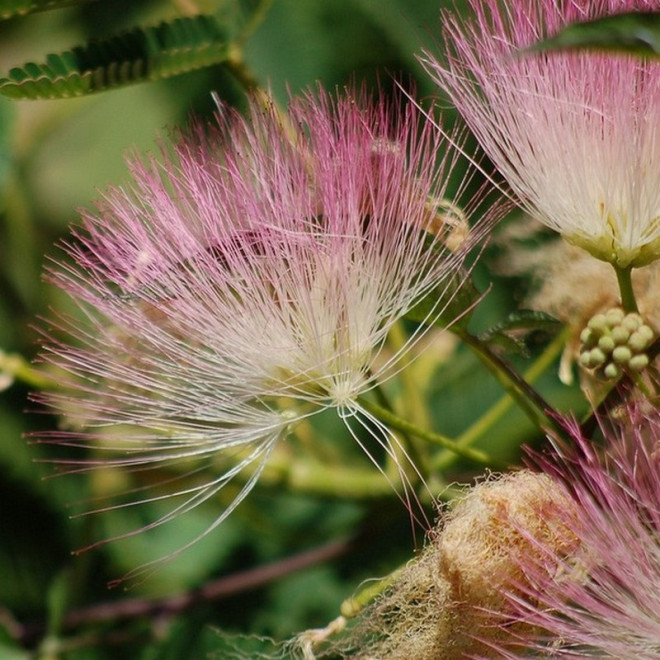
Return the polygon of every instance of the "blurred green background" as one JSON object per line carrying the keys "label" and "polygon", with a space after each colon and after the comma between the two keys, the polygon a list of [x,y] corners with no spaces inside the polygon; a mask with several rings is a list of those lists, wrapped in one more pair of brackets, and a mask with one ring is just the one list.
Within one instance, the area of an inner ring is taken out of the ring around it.
{"label": "blurred green background", "polygon": [[[337,615],[339,606],[366,578],[383,575],[410,557],[424,540],[421,527],[413,535],[407,510],[392,494],[363,502],[298,494],[265,480],[230,519],[191,550],[130,591],[107,589],[107,582],[178,547],[180,541],[211,523],[218,511],[209,503],[163,530],[73,556],[70,552],[141,520],[132,508],[71,520],[69,506],[100,492],[114,475],[105,473],[48,479],[53,467],[40,461],[57,455],[57,450],[29,444],[24,434],[57,426],[58,419],[33,412],[28,383],[6,380],[0,403],[0,658],[126,658],[165,659],[231,656],[231,648],[243,649],[248,658],[269,645],[239,635],[246,634],[284,639],[305,628],[323,626]],[[49,259],[58,257],[57,243],[77,219],[77,208],[89,206],[107,184],[119,184],[128,176],[123,156],[131,149],[147,150],[172,126],[184,126],[192,114],[202,118],[213,113],[212,90],[225,102],[245,108],[245,88],[223,64],[168,79],[66,100],[0,100],[0,350],[33,359],[38,351],[38,332],[51,308],[64,309],[69,304],[64,295],[43,281],[42,272]],[[242,1],[106,0],[12,18],[0,23],[0,76],[19,65],[134,26],[153,24],[198,9],[232,21],[256,8],[264,15],[244,45],[244,62],[258,82],[285,105],[288,90],[294,94],[319,82],[331,89],[355,81],[389,88],[394,78],[416,88],[419,99],[439,95],[415,58],[423,47],[438,49],[441,2],[434,0],[275,0],[271,4]],[[460,349],[434,377],[428,392],[432,420],[437,430],[457,435],[502,395],[500,389],[469,352]],[[192,596],[193,605],[181,612],[155,607],[132,612],[121,600],[172,596],[271,562],[280,562],[317,547],[333,558],[327,562],[313,559],[305,570],[290,571],[283,562],[275,566],[274,578],[219,599]],[[494,288],[480,308],[476,323],[487,327],[515,308],[526,282],[491,278],[485,260],[476,271],[477,280]],[[519,442],[537,437],[522,415],[515,414],[488,434],[489,449],[502,457],[515,458]],[[370,468],[336,420],[328,419],[322,430],[329,452],[342,453],[350,463]],[[570,402],[575,392],[558,385],[551,368],[541,387],[558,406]],[[447,480],[469,479],[474,471],[458,464]],[[127,615],[103,620],[104,612]]]}

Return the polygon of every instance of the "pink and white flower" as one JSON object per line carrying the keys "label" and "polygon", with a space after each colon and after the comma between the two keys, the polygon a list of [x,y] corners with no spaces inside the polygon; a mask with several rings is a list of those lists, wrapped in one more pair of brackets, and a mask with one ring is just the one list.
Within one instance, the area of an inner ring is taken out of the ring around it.
{"label": "pink and white flower", "polygon": [[[70,259],[52,268],[50,278],[79,304],[87,321],[61,318],[57,325],[73,337],[76,343],[49,341],[46,358],[73,376],[63,392],[46,395],[46,403],[73,412],[81,431],[51,433],[42,441],[95,448],[95,456],[70,465],[74,471],[114,465],[136,471],[176,465],[181,473],[202,475],[195,486],[169,486],[144,495],[143,502],[177,496],[182,501],[146,527],[155,527],[213,497],[233,479],[239,483],[239,494],[212,526],[220,524],[252,488],[275,445],[299,419],[333,407],[348,423],[369,417],[357,399],[402,367],[399,358],[423,332],[423,327],[394,356],[380,351],[392,326],[428,294],[441,294],[463,261],[466,250],[447,250],[445,243],[453,229],[451,217],[443,225],[444,193],[455,156],[412,105],[395,110],[382,101],[371,103],[361,94],[335,98],[323,92],[292,101],[287,126],[275,110],[253,105],[249,121],[226,109],[219,112],[219,127],[206,131],[199,127],[163,149],[162,157],[131,161],[132,185],[110,190],[65,247]],[[365,425],[394,459],[394,437],[373,418]],[[447,301],[438,297],[427,320],[437,318]]]}
{"label": "pink and white flower", "polygon": [[514,619],[522,619],[539,632],[535,637],[521,639],[501,653],[502,657],[519,658],[522,651],[544,657],[581,657],[655,659],[660,656],[660,413],[656,408],[645,412],[636,404],[627,404],[619,427],[604,428],[607,443],[604,452],[582,437],[577,426],[572,431],[576,445],[571,449],[559,445],[557,455],[538,459],[540,467],[568,492],[577,504],[563,522],[570,536],[577,539],[579,550],[569,557],[558,556],[554,548],[540,546],[535,558],[517,555],[516,560],[526,577],[524,597],[518,590],[512,598],[517,613]]}
{"label": "pink and white flower", "polygon": [[470,0],[471,20],[445,13],[446,60],[441,61],[428,52],[422,60],[431,76],[444,88],[526,211],[570,241],[620,268],[645,265],[660,256],[660,62],[633,57],[589,52],[526,53],[522,51],[571,23],[627,11],[660,9],[658,0],[522,0],[505,4],[496,0]]}

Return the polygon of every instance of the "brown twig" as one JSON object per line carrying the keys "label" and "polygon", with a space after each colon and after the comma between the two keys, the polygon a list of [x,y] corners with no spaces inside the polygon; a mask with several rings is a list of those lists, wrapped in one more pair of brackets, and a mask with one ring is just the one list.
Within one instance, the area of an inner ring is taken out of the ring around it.
{"label": "brown twig", "polygon": [[[94,623],[106,623],[138,617],[171,617],[201,604],[217,600],[258,588],[274,580],[316,564],[337,558],[347,553],[353,546],[353,540],[343,539],[261,566],[220,578],[192,591],[161,598],[129,598],[97,604],[69,612],[63,618],[62,629],[67,630]],[[15,622],[12,630],[18,640],[25,644],[33,643],[37,637],[45,632],[45,624],[21,625]]]}

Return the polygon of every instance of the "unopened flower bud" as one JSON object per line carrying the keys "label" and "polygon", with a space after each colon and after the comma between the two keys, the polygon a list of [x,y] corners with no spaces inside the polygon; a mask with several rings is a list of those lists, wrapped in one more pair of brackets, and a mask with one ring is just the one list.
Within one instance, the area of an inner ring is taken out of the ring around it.
{"label": "unopened flower bud", "polygon": [[617,346],[612,352],[612,358],[615,363],[620,365],[624,365],[628,363],[632,356],[631,350],[626,346]]}
{"label": "unopened flower bud", "polygon": [[630,331],[626,328],[622,326],[613,327],[611,333],[608,337],[612,340],[612,344],[621,345],[625,344],[628,340],[630,336]]}
{"label": "unopened flower bud", "polygon": [[585,327],[580,334],[580,341],[583,346],[587,348],[590,348],[594,346],[597,340],[596,333],[589,327]]}
{"label": "unopened flower bud", "polygon": [[617,365],[613,363],[608,363],[603,370],[603,374],[606,379],[614,379],[618,378],[621,374],[621,369]]}
{"label": "unopened flower bud", "polygon": [[608,328],[606,318],[604,314],[598,314],[592,317],[588,323],[588,327],[594,331],[599,333],[603,333]]}
{"label": "unopened flower bud", "polygon": [[602,314],[597,314],[589,320],[587,327],[580,334],[581,346],[579,362],[584,368],[594,370],[600,378],[613,379],[620,377],[624,370],[629,369],[636,372],[643,370],[650,360],[645,354],[656,335],[651,327],[645,324],[641,316],[636,313],[625,314],[621,308],[613,308]]}
{"label": "unopened flower bud", "polygon": [[621,324],[624,319],[624,314],[622,309],[618,308],[611,308],[605,315],[606,323],[609,328],[613,328],[618,325]]}
{"label": "unopened flower bud", "polygon": [[639,328],[643,324],[643,320],[639,314],[633,313],[629,313],[621,322],[622,327],[623,327],[631,332],[633,332]]}
{"label": "unopened flower bud", "polygon": [[641,354],[633,357],[629,360],[628,366],[632,371],[636,372],[640,372],[644,370],[648,366],[649,362],[649,357],[645,354]]}
{"label": "unopened flower bud", "polygon": [[607,358],[605,352],[599,348],[596,348],[584,354],[585,360],[584,366],[591,368],[595,368],[600,366],[604,364]]}
{"label": "unopened flower bud", "polygon": [[522,470],[477,485],[468,491],[448,515],[419,558],[406,567],[357,627],[359,655],[351,657],[403,660],[420,658],[458,660],[468,657],[489,657],[490,644],[499,642],[511,634],[527,635],[535,630],[522,621],[510,626],[501,626],[515,609],[510,597],[511,589],[522,595],[529,586],[524,571],[517,569],[520,557],[528,557],[531,562],[543,559],[539,548],[551,547],[560,557],[572,557],[580,548],[572,530],[577,514],[576,504],[562,486],[545,474]]}
{"label": "unopened flower bud", "polygon": [[641,352],[647,349],[653,341],[654,334],[651,328],[647,325],[643,325],[629,337],[628,343],[635,352]]}

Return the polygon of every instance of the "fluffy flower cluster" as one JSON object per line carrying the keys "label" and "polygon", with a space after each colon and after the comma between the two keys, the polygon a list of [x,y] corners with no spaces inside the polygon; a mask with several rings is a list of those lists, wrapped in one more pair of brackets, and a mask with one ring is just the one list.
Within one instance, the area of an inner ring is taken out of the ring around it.
{"label": "fluffy flower cluster", "polygon": [[660,656],[660,410],[644,401],[625,404],[619,422],[603,423],[604,448],[583,437],[579,425],[566,423],[571,443],[554,442],[554,451],[534,456],[536,470],[522,470],[473,486],[442,521],[422,554],[404,568],[372,606],[362,612],[355,627],[329,648],[327,657],[422,658],[502,658],[513,660],[523,657],[605,658],[655,660]]}
{"label": "fluffy flower cluster", "polygon": [[[545,558],[551,549],[563,557],[576,551],[577,540],[563,520],[576,507],[565,488],[549,476],[530,470],[521,470],[504,475],[493,476],[467,489],[441,516],[439,525],[431,533],[423,551],[392,577],[387,587],[370,606],[361,611],[353,625],[338,629],[343,634],[335,640],[316,637],[317,654],[303,657],[404,660],[461,660],[465,658],[492,657],[492,649],[510,640],[512,636],[534,633],[534,628],[524,620],[514,621],[507,619],[508,626],[501,626],[502,618],[514,613],[516,606],[508,589],[514,583],[520,586],[518,593],[524,593],[531,588],[517,559],[522,556],[529,560]],[[305,633],[297,642],[303,649],[311,637]]]}
{"label": "fluffy flower cluster", "polygon": [[468,21],[447,13],[445,24],[447,59],[442,63],[429,53],[423,60],[430,74],[447,92],[524,207],[532,215],[596,257],[623,267],[644,265],[660,257],[660,130],[660,63],[632,57],[585,52],[529,53],[520,52],[570,23],[626,11],[660,9],[658,0],[524,0],[506,4],[495,0],[469,0],[475,17]]}
{"label": "fluffy flower cluster", "polygon": [[[558,657],[590,657],[656,659],[660,654],[660,416],[658,409],[643,411],[639,405],[630,404],[625,408],[624,422],[619,428],[605,430],[608,442],[604,455],[599,455],[590,442],[582,438],[578,428],[573,429],[574,449],[560,448],[556,456],[539,459],[540,466],[571,494],[578,506],[563,520],[571,535],[578,539],[580,550],[568,558],[549,545],[537,544],[538,553],[516,556],[517,568],[526,575],[524,597],[518,592],[510,597],[517,610],[514,621],[522,620],[540,632],[532,637],[521,638],[516,653],[502,651],[502,657],[520,657],[520,650]],[[503,628],[511,630],[510,622]]]}
{"label": "fluffy flower cluster", "polygon": [[[446,183],[453,163],[444,141],[411,105],[399,110],[356,94],[336,98],[322,92],[292,101],[287,125],[273,108],[253,106],[248,121],[223,109],[216,129],[199,128],[163,147],[161,157],[130,163],[134,184],[109,191],[66,247],[70,260],[52,268],[51,279],[79,303],[88,323],[63,318],[58,323],[78,344],[50,341],[46,358],[73,376],[63,393],[47,396],[47,403],[74,412],[81,431],[51,433],[43,441],[90,447],[115,456],[98,455],[72,467],[77,470],[111,465],[139,471],[176,465],[179,478],[143,497],[142,502],[178,496],[181,501],[147,527],[159,525],[213,497],[230,482],[236,481],[239,493],[213,526],[222,522],[251,489],[275,444],[298,419],[335,407],[348,424],[364,417],[357,398],[400,369],[399,357],[417,338],[416,334],[397,354],[379,355],[390,328],[423,298],[430,320],[437,317],[448,300],[442,295],[464,258],[465,250],[447,248],[464,218],[441,212]],[[365,426],[393,457],[393,437],[372,418]]]}

